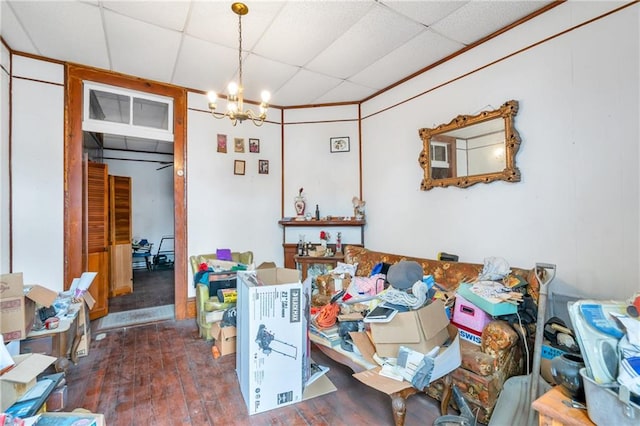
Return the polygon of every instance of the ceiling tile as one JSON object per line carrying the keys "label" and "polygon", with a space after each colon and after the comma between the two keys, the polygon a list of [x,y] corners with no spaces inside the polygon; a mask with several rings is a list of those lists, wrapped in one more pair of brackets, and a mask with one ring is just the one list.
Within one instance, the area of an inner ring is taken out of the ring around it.
{"label": "ceiling tile", "polygon": [[314,99],[313,103],[320,104],[338,102],[352,102],[366,98],[371,92],[371,88],[356,84],[349,81],[342,81],[339,85],[323,94],[319,98]]}
{"label": "ceiling tile", "polygon": [[172,83],[184,87],[206,91],[213,90],[219,93],[225,90],[227,85],[233,77],[237,70],[237,51],[233,49],[198,39],[185,35],[178,56]]}
{"label": "ceiling tile", "polygon": [[378,6],[372,9],[329,47],[309,63],[306,68],[312,71],[342,78],[348,78],[374,62],[416,35],[421,31],[423,27],[397,14],[382,6]]}
{"label": "ceiling tile", "polygon": [[261,100],[261,94],[262,90],[268,90],[272,95],[271,103],[280,105],[280,101],[272,96],[279,89],[295,75],[299,71],[298,67],[287,65],[252,54],[245,59],[243,59],[243,83],[245,90],[244,95],[246,99],[257,101]]}
{"label": "ceiling tile", "polygon": [[14,13],[10,3],[4,1],[0,3],[0,14],[1,18],[0,23],[1,34],[6,43],[14,50],[35,54],[39,54],[36,48],[29,38],[27,34],[22,27],[17,17]]}
{"label": "ceiling tile", "polygon": [[477,1],[470,2],[435,24],[431,28],[443,35],[460,42],[470,44],[506,26],[544,6],[550,1]]}
{"label": "ceiling tile", "polygon": [[19,20],[29,34],[39,54],[46,57],[98,67],[105,68],[109,66],[102,22],[99,8],[89,4],[77,2],[12,2],[11,5]]}
{"label": "ceiling tile", "polygon": [[[185,31],[189,35],[225,46],[238,48],[238,16],[230,9],[231,2],[214,2],[194,1],[192,5],[192,10]],[[243,50],[251,50],[258,40],[266,30],[285,2],[257,2],[249,4],[249,13],[242,17],[242,28]]]}
{"label": "ceiling tile", "polygon": [[256,53],[289,64],[303,66],[319,53],[326,48],[356,22],[373,7],[373,3],[365,2],[310,2],[287,2],[264,35],[258,42],[253,50]]}
{"label": "ceiling tile", "polygon": [[104,8],[137,20],[145,22],[165,28],[180,31],[184,30],[191,3],[187,1],[163,1],[160,8],[157,1],[103,1]]}
{"label": "ceiling tile", "polygon": [[[113,70],[123,73],[160,81],[169,81],[172,75],[181,39],[181,33],[152,25],[105,10],[104,16]],[[152,47],[162,45],[161,49]]]}
{"label": "ceiling tile", "polygon": [[432,25],[466,4],[469,0],[463,1],[408,1],[404,0],[398,1],[391,1],[383,0],[380,3],[396,11],[404,16],[428,26]]}
{"label": "ceiling tile", "polygon": [[302,69],[297,73],[279,90],[272,94],[272,98],[275,104],[288,106],[312,104],[316,99],[328,91],[338,86],[341,82],[341,80]]}
{"label": "ceiling tile", "polygon": [[443,58],[463,48],[463,44],[454,42],[431,31],[427,30],[374,63],[349,79],[349,80],[362,85],[367,85],[378,90],[388,87],[391,82],[396,82],[422,69],[428,64],[434,63]]}

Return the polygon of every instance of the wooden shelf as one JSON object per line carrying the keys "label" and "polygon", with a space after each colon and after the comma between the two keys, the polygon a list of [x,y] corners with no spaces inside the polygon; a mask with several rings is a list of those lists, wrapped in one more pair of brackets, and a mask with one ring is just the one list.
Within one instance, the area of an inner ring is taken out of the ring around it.
{"label": "wooden shelf", "polygon": [[347,220],[340,219],[322,220],[318,220],[314,219],[310,220],[297,220],[293,218],[288,220],[286,219],[281,219],[278,223],[283,226],[306,227],[316,227],[339,226],[343,226],[347,227],[352,226],[363,226],[367,223],[364,219],[360,220],[353,219]]}
{"label": "wooden shelf", "polygon": [[[360,227],[360,241],[354,245],[364,245],[364,226],[367,224],[365,219],[358,220],[353,217],[347,220],[337,217],[333,217],[330,219],[318,220],[314,219],[308,220],[296,220],[296,216],[289,218],[283,218],[277,222],[283,227],[283,236],[284,262],[285,268],[296,268],[296,262],[294,258],[297,253],[297,243],[286,243],[286,229],[289,227],[296,227],[300,228],[307,227]],[[351,242],[342,240],[342,246],[355,244]],[[335,244],[329,246],[335,248]]]}

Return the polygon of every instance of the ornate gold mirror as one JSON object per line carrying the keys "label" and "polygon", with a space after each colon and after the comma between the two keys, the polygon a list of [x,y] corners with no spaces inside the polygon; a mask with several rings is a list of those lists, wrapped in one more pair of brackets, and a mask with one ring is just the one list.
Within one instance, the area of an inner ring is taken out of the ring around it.
{"label": "ornate gold mirror", "polygon": [[447,124],[442,124],[435,128],[423,128],[418,131],[423,143],[423,148],[419,157],[419,162],[424,171],[424,177],[421,183],[421,190],[427,190],[437,187],[457,186],[463,188],[482,182],[487,183],[498,180],[513,182],[520,182],[520,174],[515,162],[515,157],[520,145],[520,137],[514,126],[514,118],[518,110],[518,101],[510,100],[496,110],[484,111],[476,115],[460,115]]}

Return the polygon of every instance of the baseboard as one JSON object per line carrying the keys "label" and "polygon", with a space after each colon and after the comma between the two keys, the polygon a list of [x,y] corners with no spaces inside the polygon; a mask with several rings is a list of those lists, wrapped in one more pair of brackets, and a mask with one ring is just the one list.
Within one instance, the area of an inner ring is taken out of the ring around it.
{"label": "baseboard", "polygon": [[195,297],[191,298],[187,298],[187,310],[186,315],[187,313],[187,318],[191,318],[195,319],[197,314],[195,313],[197,312],[196,305],[196,301]]}

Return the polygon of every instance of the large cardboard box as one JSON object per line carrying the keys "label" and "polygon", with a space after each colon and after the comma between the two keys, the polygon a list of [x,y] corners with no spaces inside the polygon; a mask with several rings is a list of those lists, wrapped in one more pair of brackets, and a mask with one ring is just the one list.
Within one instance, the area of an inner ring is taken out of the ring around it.
{"label": "large cardboard box", "polygon": [[0,411],[4,412],[8,408],[12,405],[25,393],[35,385],[37,376],[41,373],[58,358],[40,354],[25,354],[12,357],[15,363],[14,367],[0,376]]}
{"label": "large cardboard box", "polygon": [[35,316],[36,303],[49,308],[58,296],[56,292],[38,285],[23,286],[23,273],[0,274],[0,330],[5,342],[25,339],[27,335],[31,330]]}
{"label": "large cardboard box", "polygon": [[300,282],[300,272],[294,269],[274,268],[267,268],[254,271],[238,271],[237,327],[236,346],[236,369],[242,394],[250,415],[289,405],[301,401],[303,396],[304,384],[308,378],[310,343],[308,339],[308,329],[311,279]]}
{"label": "large cardboard box", "polygon": [[372,338],[374,342],[378,356],[396,358],[400,345],[423,353],[426,353],[436,346],[442,345],[449,337],[447,327],[449,320],[446,314],[444,304],[439,298],[429,304],[417,310],[398,313],[389,323],[371,323]]}

